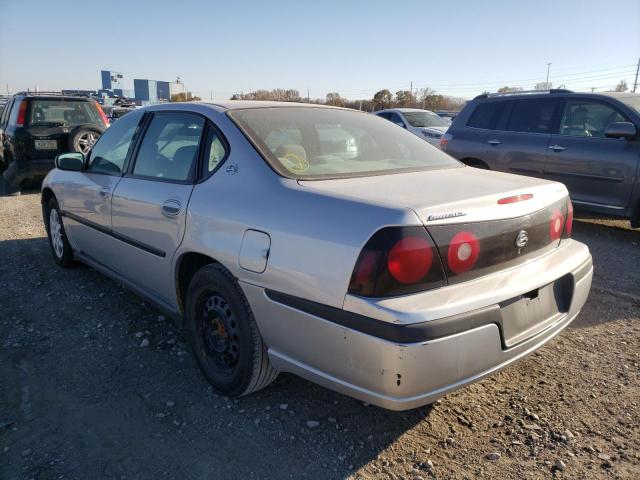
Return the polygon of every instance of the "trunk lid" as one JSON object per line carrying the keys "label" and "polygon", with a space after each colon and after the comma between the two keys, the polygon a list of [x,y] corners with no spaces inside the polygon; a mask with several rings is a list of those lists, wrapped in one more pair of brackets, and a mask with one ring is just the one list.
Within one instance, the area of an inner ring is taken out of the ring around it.
{"label": "trunk lid", "polygon": [[322,181],[300,181],[302,186],[387,206],[410,208],[415,212],[433,239],[449,284],[463,282],[507,268],[511,268],[543,255],[557,247],[568,224],[569,206],[566,188],[561,184],[534,178],[464,167],[394,175]]}
{"label": "trunk lid", "polygon": [[[567,196],[567,191],[563,184],[536,178],[477,169],[470,167],[462,167],[407,173],[331,180],[299,181],[301,186],[329,194],[343,196],[391,207],[413,209],[425,226],[488,221],[518,217],[538,211]],[[521,194],[533,194],[529,200],[501,205],[497,203],[500,199]]]}

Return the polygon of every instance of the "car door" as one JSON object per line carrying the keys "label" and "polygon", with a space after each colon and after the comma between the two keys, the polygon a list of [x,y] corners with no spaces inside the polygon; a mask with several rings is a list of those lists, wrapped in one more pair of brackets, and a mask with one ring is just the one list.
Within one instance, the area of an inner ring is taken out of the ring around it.
{"label": "car door", "polygon": [[[174,296],[171,268],[173,255],[182,241],[185,230],[187,206],[194,186],[201,141],[205,125],[205,117],[187,112],[161,112],[153,112],[149,119],[142,138],[127,173],[118,184],[113,194],[112,207],[112,226],[116,244],[114,252],[114,269],[150,294],[166,302],[171,300]],[[113,125],[126,120],[126,116]]]}
{"label": "car door", "polygon": [[548,151],[545,172],[547,178],[559,181],[566,185],[574,203],[616,210],[625,209],[629,203],[640,156],[640,144],[637,140],[629,141],[624,139],[606,138],[604,132],[611,123],[631,121],[616,106],[603,100],[588,98],[571,98],[564,101],[558,132],[552,136]]}
{"label": "car door", "polygon": [[558,104],[556,99],[549,97],[518,100],[513,100],[506,103],[496,124],[495,130],[489,132],[484,139],[484,159],[491,169],[525,175],[543,177],[545,160]]}
{"label": "car door", "polygon": [[143,112],[135,112],[121,122],[107,129],[98,140],[89,153],[85,170],[77,172],[65,171],[62,194],[59,198],[61,211],[66,231],[75,249],[109,267],[113,242],[111,235],[111,207],[112,195],[126,168],[127,160],[130,155],[135,136],[143,116]]}

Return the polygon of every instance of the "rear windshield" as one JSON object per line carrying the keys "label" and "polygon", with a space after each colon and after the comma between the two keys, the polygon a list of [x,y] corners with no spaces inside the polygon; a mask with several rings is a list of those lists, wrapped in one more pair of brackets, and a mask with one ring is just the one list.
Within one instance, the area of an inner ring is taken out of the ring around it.
{"label": "rear windshield", "polygon": [[446,127],[450,126],[450,122],[433,113],[425,111],[426,112],[403,112],[404,116],[410,124],[414,127]]}
{"label": "rear windshield", "polygon": [[104,127],[102,120],[94,103],[89,101],[56,99],[57,100],[39,99],[33,99],[30,101],[29,114],[29,126],[75,126],[83,124],[96,124]]}
{"label": "rear windshield", "polygon": [[388,173],[454,167],[461,166],[458,162],[415,135],[375,115],[356,111],[324,108],[284,107],[233,110],[229,114],[277,172],[289,178],[310,179],[335,178],[374,175]]}

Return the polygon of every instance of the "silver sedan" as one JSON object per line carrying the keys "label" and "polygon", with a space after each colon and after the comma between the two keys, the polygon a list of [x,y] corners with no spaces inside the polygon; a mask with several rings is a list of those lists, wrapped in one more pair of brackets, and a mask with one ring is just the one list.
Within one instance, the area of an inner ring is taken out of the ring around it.
{"label": "silver sedan", "polygon": [[493,373],[537,349],[565,328],[577,316],[589,293],[593,269],[589,248],[571,238],[573,210],[565,187],[560,183],[467,167],[385,119],[355,111],[319,106],[262,102],[161,104],[129,113],[109,128],[88,154],[61,154],[42,186],[43,213],[54,260],[63,268],[80,261],[123,283],[180,322],[205,377],[223,394],[238,397],[266,387],[281,372],[290,372],[340,392],[389,409],[404,410],[430,403],[447,393]]}

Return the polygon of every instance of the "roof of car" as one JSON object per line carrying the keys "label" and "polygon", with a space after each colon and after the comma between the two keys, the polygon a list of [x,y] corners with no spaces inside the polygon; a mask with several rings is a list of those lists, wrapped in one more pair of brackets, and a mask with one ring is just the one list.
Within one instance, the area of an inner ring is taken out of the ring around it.
{"label": "roof of car", "polygon": [[199,103],[203,103],[226,110],[231,110],[255,108],[293,107],[316,108],[341,108],[339,107],[334,107],[326,105],[309,103],[291,102],[265,101],[241,100],[229,100],[225,101],[205,102],[196,102]]}
{"label": "roof of car", "polygon": [[414,108],[392,108],[390,109],[386,109],[374,112],[377,113],[375,114],[382,112],[422,112],[435,113],[429,110]]}
{"label": "roof of car", "polygon": [[633,97],[640,96],[640,94],[637,94],[629,92],[576,92],[568,90],[558,89],[557,90],[545,91],[509,92],[501,94],[483,94],[479,95],[473,99],[482,101],[487,100],[505,100],[548,97],[563,96],[601,97],[604,96],[619,99],[627,97]]}

